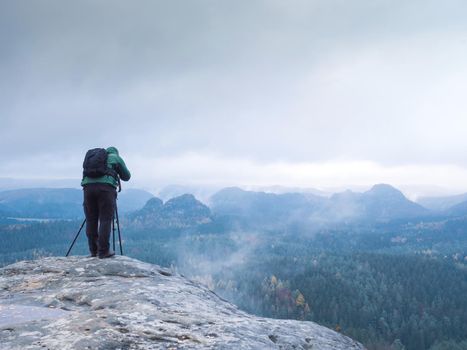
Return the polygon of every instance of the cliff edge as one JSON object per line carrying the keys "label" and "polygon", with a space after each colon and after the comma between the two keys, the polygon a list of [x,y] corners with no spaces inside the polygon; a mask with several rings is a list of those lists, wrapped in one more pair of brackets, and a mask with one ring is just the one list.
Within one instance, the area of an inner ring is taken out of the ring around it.
{"label": "cliff edge", "polygon": [[364,349],[362,345],[338,333],[314,323],[289,320],[277,320],[253,316],[241,311],[203,286],[159,267],[126,257],[118,256],[111,259],[100,260],[95,258],[73,257],[65,258],[53,257],[32,261],[23,261],[0,269],[0,349],[58,349],[63,350],[100,349],[294,349]]}

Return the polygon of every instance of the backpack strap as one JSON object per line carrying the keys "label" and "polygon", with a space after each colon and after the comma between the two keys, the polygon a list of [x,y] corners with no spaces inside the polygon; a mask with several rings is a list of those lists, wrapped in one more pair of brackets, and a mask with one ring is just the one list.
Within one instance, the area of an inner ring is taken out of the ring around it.
{"label": "backpack strap", "polygon": [[117,176],[118,188],[118,192],[121,192],[122,188],[121,187],[121,183],[120,178],[121,177]]}

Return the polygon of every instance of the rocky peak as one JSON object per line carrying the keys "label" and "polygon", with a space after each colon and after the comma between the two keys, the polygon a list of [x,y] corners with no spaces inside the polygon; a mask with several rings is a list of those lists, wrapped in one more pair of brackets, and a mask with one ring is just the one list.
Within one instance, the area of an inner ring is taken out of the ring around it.
{"label": "rocky peak", "polygon": [[183,209],[187,207],[205,207],[202,203],[195,198],[192,194],[185,194],[178,196],[171,199],[166,202],[165,205],[167,209]]}
{"label": "rocky peak", "polygon": [[406,198],[402,192],[392,186],[385,184],[379,184],[374,186],[368,191],[363,194],[366,215],[375,219],[384,220],[418,217],[422,217],[428,215],[428,210]]}
{"label": "rocky peak", "polygon": [[163,204],[162,200],[156,197],[152,197],[154,198],[149,199],[146,203],[142,209],[144,211],[151,212],[159,210],[163,205]]}
{"label": "rocky peak", "polygon": [[198,225],[211,222],[211,212],[209,208],[198,200],[191,194],[186,194],[171,199],[164,204],[159,198],[151,198],[142,209],[131,214],[128,217],[132,225],[144,227],[159,228],[181,228],[194,227]]}
{"label": "rocky peak", "polygon": [[196,199],[193,195],[189,194],[185,194],[171,199],[164,204],[163,210],[167,215],[172,216],[178,216],[196,218],[208,218],[211,214],[209,207],[208,207]]}
{"label": "rocky peak", "polygon": [[366,197],[367,196],[376,196],[388,199],[391,199],[406,200],[406,198],[403,194],[402,192],[390,185],[386,184],[375,184],[369,191],[365,192]]}
{"label": "rocky peak", "polygon": [[0,349],[7,349],[141,349],[347,349],[364,349],[360,344],[340,334],[314,323],[288,320],[275,320],[253,316],[241,311],[203,286],[155,265],[148,264],[126,257],[119,256],[111,259],[101,260],[94,258],[75,257],[65,258],[54,257],[16,263],[0,270]]}

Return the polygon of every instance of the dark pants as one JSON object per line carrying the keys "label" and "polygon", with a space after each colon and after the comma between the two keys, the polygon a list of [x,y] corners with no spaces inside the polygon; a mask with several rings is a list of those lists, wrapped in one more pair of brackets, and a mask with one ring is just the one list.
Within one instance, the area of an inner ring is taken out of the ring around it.
{"label": "dark pants", "polygon": [[89,249],[92,255],[98,254],[103,255],[109,251],[109,241],[112,223],[115,211],[116,201],[116,190],[113,186],[105,184],[89,184],[83,187],[84,195],[84,201],[83,205],[86,218],[86,234],[88,238]]}

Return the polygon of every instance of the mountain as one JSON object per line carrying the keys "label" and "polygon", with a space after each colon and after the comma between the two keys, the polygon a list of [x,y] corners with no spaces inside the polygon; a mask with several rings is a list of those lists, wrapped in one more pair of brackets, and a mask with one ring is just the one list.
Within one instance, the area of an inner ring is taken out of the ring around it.
{"label": "mountain", "polygon": [[[75,219],[83,217],[83,192],[81,189],[67,188],[28,188],[24,189],[11,190],[0,192],[0,216],[11,216],[24,218],[67,219]],[[125,212],[140,209],[149,198],[154,197],[150,193],[142,190],[129,189],[121,191],[118,196],[118,204],[119,212]]]}
{"label": "mountain", "polygon": [[399,190],[389,185],[383,184],[379,184],[374,186],[368,191],[361,193],[346,191],[332,195],[326,205],[317,216],[319,216],[329,221],[362,222],[377,222],[404,219],[422,218],[430,215],[429,210],[409,200]]}
{"label": "mountain", "polygon": [[307,193],[290,193],[280,194],[246,191],[235,187],[223,189],[212,196],[210,201],[214,215],[233,218],[238,221],[255,225],[289,225],[298,223],[315,225],[319,223],[367,221],[385,221],[429,216],[430,212],[421,206],[407,199],[400,191],[389,185],[380,184],[374,186],[368,191],[361,193],[347,191],[335,194],[328,198]]}
{"label": "mountain", "polygon": [[307,220],[312,214],[315,211],[324,205],[326,198],[313,195],[314,194],[291,193],[279,194],[260,192],[246,191],[236,187],[232,187],[223,189],[212,196],[210,202],[213,213],[217,216],[226,217],[254,226],[269,226],[289,224],[293,222],[302,222]]}
{"label": "mountain", "polygon": [[450,207],[444,212],[450,216],[467,216],[467,200]]}
{"label": "mountain", "polygon": [[398,190],[390,185],[382,184],[374,185],[369,191],[363,193],[361,197],[361,201],[365,211],[366,218],[372,218],[375,220],[385,220],[404,219],[430,216],[430,211],[420,205],[409,200]]}
{"label": "mountain", "polygon": [[83,216],[82,199],[83,195],[81,190],[70,188],[54,189],[56,188],[35,188],[31,189],[25,189],[11,190],[0,192],[0,205],[7,209],[16,216],[24,218],[79,218]]}
{"label": "mountain", "polygon": [[94,258],[73,257],[67,258],[45,258],[34,261],[24,261],[0,269],[0,308],[2,315],[0,319],[0,343],[2,349],[48,349],[52,350],[71,349],[79,350],[92,349],[282,349],[351,350],[364,349],[362,345],[336,332],[311,322],[262,318],[247,314],[203,286],[159,267],[121,256],[110,259],[102,260]]}
{"label": "mountain", "polygon": [[[317,196],[311,193],[283,193],[279,194],[262,192],[247,191],[234,187],[222,189],[214,194],[209,200],[213,215],[234,222],[242,227],[272,227],[296,225],[306,225],[327,222],[358,221],[384,221],[427,217],[430,213],[427,209],[409,200],[398,190],[391,186],[380,184],[366,192],[360,193],[349,191],[335,194],[330,197]],[[192,195],[182,195],[169,200],[164,205],[160,199],[155,199],[149,207],[144,210],[143,206],[154,196],[150,193],[142,190],[126,189],[119,194],[117,203],[120,213],[136,212],[130,217],[136,220],[136,224],[149,225],[160,227],[191,227],[196,224],[209,222],[211,218],[211,210]],[[44,218],[49,219],[79,219],[83,217],[82,202],[82,190],[67,188],[35,188],[4,191],[0,193],[0,217]]]}
{"label": "mountain", "polygon": [[363,197],[362,193],[358,193],[348,190],[343,192],[337,193],[332,195],[324,208],[320,210],[318,216],[319,216],[328,221],[335,221],[339,222],[343,221],[360,219],[365,216],[365,207],[363,203],[362,197]]}
{"label": "mountain", "polygon": [[432,197],[422,197],[416,202],[421,205],[431,210],[441,212],[449,210],[450,208],[459,204],[463,202],[467,201],[467,193],[452,196]]}
{"label": "mountain", "polygon": [[211,222],[211,212],[209,208],[198,200],[191,194],[185,194],[171,199],[164,203],[161,199],[155,197],[149,200],[144,207],[140,210],[132,213],[127,216],[127,220],[135,227],[168,228],[187,228]]}

